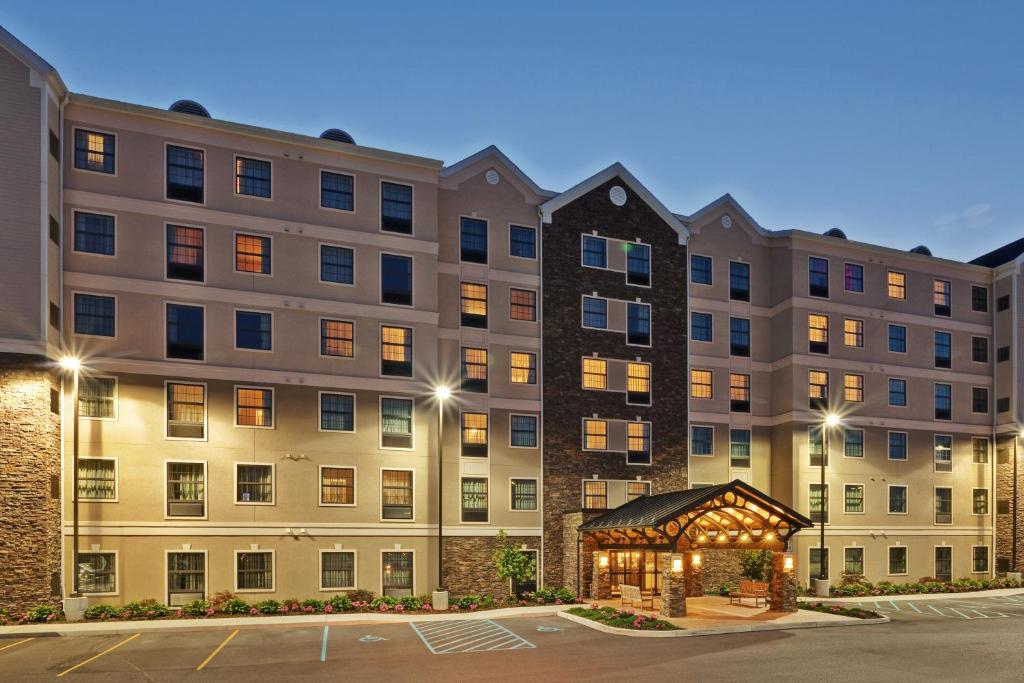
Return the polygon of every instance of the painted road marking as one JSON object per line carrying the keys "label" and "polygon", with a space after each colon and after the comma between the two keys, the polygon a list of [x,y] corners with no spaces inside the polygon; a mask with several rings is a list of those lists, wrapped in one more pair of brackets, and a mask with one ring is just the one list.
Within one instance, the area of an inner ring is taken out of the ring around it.
{"label": "painted road marking", "polygon": [[320,657],[320,661],[323,662],[326,660],[327,646],[329,627],[325,625],[323,632],[321,653]]}
{"label": "painted road marking", "polygon": [[561,628],[543,625],[538,625],[537,629],[538,632],[558,632],[563,630]]}
{"label": "painted road marking", "polygon": [[33,640],[34,639],[30,637],[17,642],[13,643],[0,647],[0,651],[2,651]]}
{"label": "painted road marking", "polygon": [[386,638],[374,635],[366,635],[358,639],[362,642],[372,642],[383,641],[387,640]]}
{"label": "painted road marking", "polygon": [[224,641],[220,643],[214,651],[198,666],[196,670],[199,671],[203,670],[224,648],[238,633],[240,629],[235,629]]}
{"label": "painted road marking", "polygon": [[62,677],[69,673],[74,671],[83,666],[115,650],[133,640],[142,634],[137,633],[119,642],[113,646],[65,670],[57,675],[57,677]]}
{"label": "painted road marking", "polygon": [[455,620],[446,622],[414,622],[410,625],[431,653],[438,654],[525,649],[537,647],[493,620]]}

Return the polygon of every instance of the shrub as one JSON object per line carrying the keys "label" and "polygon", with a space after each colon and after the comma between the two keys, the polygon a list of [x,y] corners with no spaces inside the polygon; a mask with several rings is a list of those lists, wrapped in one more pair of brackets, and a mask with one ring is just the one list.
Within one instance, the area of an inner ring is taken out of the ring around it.
{"label": "shrub", "polygon": [[133,601],[126,604],[121,609],[121,616],[128,618],[157,618],[167,616],[169,612],[169,608],[153,599],[147,599],[142,601]]}
{"label": "shrub", "polygon": [[50,605],[38,605],[26,611],[25,620],[31,623],[42,623],[52,621],[58,617],[59,613],[56,607]]}
{"label": "shrub", "polygon": [[370,603],[374,599],[375,595],[372,591],[362,589],[359,589],[348,592],[348,596],[352,602],[365,602]]}
{"label": "shrub", "polygon": [[576,607],[567,611],[572,614],[586,618],[612,627],[635,630],[678,630],[677,626],[669,622],[630,611],[617,609],[613,607],[607,606],[599,608]]}
{"label": "shrub", "polygon": [[740,556],[741,574],[746,579],[757,581],[767,581],[770,575],[772,564],[772,559],[773,553],[768,550],[751,550],[747,551],[743,551]]}
{"label": "shrub", "polygon": [[224,610],[225,604],[236,598],[235,594],[229,590],[225,590],[217,593],[210,598],[211,607],[219,612]]}
{"label": "shrub", "polygon": [[85,610],[84,615],[87,620],[103,620],[120,617],[122,611],[113,605],[105,604],[100,604],[89,607]]}
{"label": "shrub", "polygon": [[250,607],[245,600],[235,597],[231,597],[222,603],[219,611],[228,614],[244,614],[249,613]]}
{"label": "shrub", "polygon": [[333,596],[326,601],[326,604],[331,606],[334,612],[351,611],[353,608],[353,600],[347,595],[342,593]]}
{"label": "shrub", "polygon": [[210,602],[206,600],[195,600],[185,604],[181,608],[182,612],[187,616],[194,617],[203,617],[208,616],[213,607]]}
{"label": "shrub", "polygon": [[724,596],[728,596],[732,592],[736,591],[736,585],[727,582],[722,584],[719,589],[719,595]]}
{"label": "shrub", "polygon": [[[300,604],[304,611],[310,611],[319,612],[323,611],[324,606],[326,602],[316,599],[307,599]],[[307,609],[309,608],[314,608],[311,610]]]}
{"label": "shrub", "polygon": [[467,595],[457,600],[454,604],[461,609],[469,609],[478,607],[481,600],[480,596],[474,595]]}
{"label": "shrub", "polygon": [[[396,598],[389,596],[379,596],[370,601],[369,607],[373,610],[384,611],[394,608],[399,602]],[[380,610],[383,606],[384,610]]]}
{"label": "shrub", "polygon": [[418,597],[412,596],[406,596],[399,599],[399,604],[406,610],[418,610],[422,608],[423,602]]}
{"label": "shrub", "polygon": [[280,611],[282,606],[280,602],[271,599],[260,602],[255,605],[256,608],[260,613],[268,615],[273,614],[278,614]]}

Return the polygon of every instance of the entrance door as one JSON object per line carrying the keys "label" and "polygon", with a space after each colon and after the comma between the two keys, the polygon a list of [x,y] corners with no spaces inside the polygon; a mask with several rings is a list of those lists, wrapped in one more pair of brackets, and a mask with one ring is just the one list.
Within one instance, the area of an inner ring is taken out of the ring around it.
{"label": "entrance door", "polygon": [[660,594],[661,584],[661,573],[659,569],[660,553],[649,551],[610,551],[611,589],[613,594],[619,594],[619,586],[622,584],[640,587],[641,591]]}

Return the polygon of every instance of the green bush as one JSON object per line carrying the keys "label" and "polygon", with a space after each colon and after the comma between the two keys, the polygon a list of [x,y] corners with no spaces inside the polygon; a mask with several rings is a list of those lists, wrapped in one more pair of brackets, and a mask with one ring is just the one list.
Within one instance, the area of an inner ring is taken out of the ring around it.
{"label": "green bush", "polygon": [[312,607],[315,612],[321,612],[326,602],[316,599],[306,599],[300,603],[302,608]]}
{"label": "green bush", "polygon": [[373,601],[376,594],[372,591],[362,589],[359,589],[348,592],[347,594],[351,601],[356,602],[365,602],[369,603]]}
{"label": "green bush", "polygon": [[732,592],[736,590],[735,584],[729,583],[723,583],[719,589],[719,595],[724,596],[728,596]]}
{"label": "green bush", "polygon": [[456,606],[461,609],[468,609],[475,605],[479,607],[481,600],[480,596],[476,595],[468,595],[458,599],[455,603]]}
{"label": "green bush", "polygon": [[122,611],[120,608],[107,604],[100,604],[89,607],[85,610],[84,615],[87,620],[103,620],[117,618],[121,616]]}
{"label": "green bush", "polygon": [[350,611],[353,609],[353,601],[347,594],[338,594],[333,596],[326,601],[326,604],[331,605],[333,611],[337,612]]}
{"label": "green bush", "polygon": [[369,606],[373,610],[380,610],[382,606],[390,609],[394,608],[399,603],[396,598],[389,596],[378,596],[371,601]]}
{"label": "green bush", "polygon": [[235,596],[224,601],[220,609],[221,612],[235,615],[248,613],[250,607],[246,601]]}
{"label": "green bush", "polygon": [[406,596],[401,598],[399,602],[404,610],[417,610],[421,609],[423,604],[421,600],[414,596]]}
{"label": "green bush", "polygon": [[740,557],[741,570],[741,574],[744,578],[755,581],[767,581],[770,576],[772,564],[773,551],[765,550],[751,550],[747,551],[743,551]]}
{"label": "green bush", "polygon": [[280,613],[281,603],[273,599],[260,602],[255,605],[256,609],[261,613],[267,615],[277,614]]}
{"label": "green bush", "polygon": [[33,623],[41,623],[51,621],[59,615],[58,609],[51,605],[37,605],[27,611],[25,617],[28,622]]}
{"label": "green bush", "polygon": [[669,622],[641,614],[637,614],[631,611],[621,610],[608,606],[599,608],[593,606],[589,608],[577,607],[567,610],[571,614],[583,617],[613,627],[634,630],[678,630],[677,626]]}
{"label": "green bush", "polygon": [[184,614],[191,617],[203,617],[207,616],[212,607],[211,603],[206,600],[195,600],[185,604],[181,608]]}
{"label": "green bush", "polygon": [[134,601],[127,603],[122,607],[120,616],[132,618],[158,618],[167,616],[169,612],[169,608],[153,599],[147,599],[142,601]]}

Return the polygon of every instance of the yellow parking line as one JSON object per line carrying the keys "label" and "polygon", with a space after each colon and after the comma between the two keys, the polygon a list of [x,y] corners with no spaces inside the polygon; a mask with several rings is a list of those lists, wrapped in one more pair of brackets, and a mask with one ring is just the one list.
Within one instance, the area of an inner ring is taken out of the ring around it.
{"label": "yellow parking line", "polygon": [[204,669],[208,663],[214,659],[221,651],[238,633],[240,629],[236,629],[197,667],[197,671]]}
{"label": "yellow parking line", "polygon": [[57,677],[62,677],[71,672],[119,648],[125,644],[133,640],[142,634],[137,633],[119,642],[113,646],[88,659],[73,666],[58,674]]}
{"label": "yellow parking line", "polygon": [[0,647],[0,651],[2,651],[16,646],[24,643],[28,642],[34,638],[26,638],[26,639]]}

